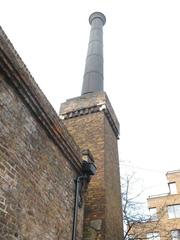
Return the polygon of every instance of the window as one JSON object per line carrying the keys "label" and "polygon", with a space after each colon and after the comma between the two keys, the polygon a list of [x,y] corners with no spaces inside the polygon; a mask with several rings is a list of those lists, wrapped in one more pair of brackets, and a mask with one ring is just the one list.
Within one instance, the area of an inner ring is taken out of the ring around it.
{"label": "window", "polygon": [[160,240],[160,234],[157,232],[152,232],[147,234],[147,239],[154,240]]}
{"label": "window", "polygon": [[151,221],[155,221],[158,220],[157,213],[157,209],[155,208],[149,208],[150,216]]}
{"label": "window", "polygon": [[169,186],[170,195],[171,194],[176,194],[177,193],[176,184],[175,182],[172,182],[168,184]]}
{"label": "window", "polygon": [[168,206],[168,215],[169,219],[176,218],[180,218],[180,205],[178,204],[176,205],[172,205]]}
{"label": "window", "polygon": [[175,230],[171,231],[171,239],[174,240],[180,240],[180,230]]}

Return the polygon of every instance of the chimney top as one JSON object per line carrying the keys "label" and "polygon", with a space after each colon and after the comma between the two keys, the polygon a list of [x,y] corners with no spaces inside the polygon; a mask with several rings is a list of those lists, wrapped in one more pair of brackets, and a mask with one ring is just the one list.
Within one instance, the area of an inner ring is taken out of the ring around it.
{"label": "chimney top", "polygon": [[95,12],[91,14],[89,18],[89,22],[91,26],[91,28],[89,40],[88,49],[85,67],[85,70],[83,78],[83,83],[81,95],[85,94],[99,91],[103,91],[103,83],[104,79],[103,72],[103,25],[105,24],[106,20],[105,15],[99,12]]}
{"label": "chimney top", "polygon": [[93,20],[97,18],[101,20],[103,24],[103,26],[106,22],[106,18],[104,14],[100,12],[95,12],[91,14],[89,18],[89,22],[91,26]]}

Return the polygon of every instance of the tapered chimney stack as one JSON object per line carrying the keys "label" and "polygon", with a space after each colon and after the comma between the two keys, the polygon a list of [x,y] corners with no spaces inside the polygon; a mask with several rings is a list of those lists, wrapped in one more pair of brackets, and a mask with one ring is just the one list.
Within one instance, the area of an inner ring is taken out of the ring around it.
{"label": "tapered chimney stack", "polygon": [[[61,105],[60,116],[68,130],[75,140],[81,149],[89,149],[93,156],[97,170],[96,175],[92,177],[92,178],[83,196],[83,206],[79,212],[78,218],[77,239],[90,240],[123,240],[123,223],[120,184],[119,164],[117,140],[119,136],[119,123],[111,104],[106,94],[103,90],[103,49],[102,30],[106,20],[104,14],[97,12],[90,15],[89,20],[91,26],[91,30],[88,50],[85,69],[82,91],[82,95],[78,97],[69,99]],[[82,221],[81,216],[83,217],[83,231],[80,227]]]}
{"label": "tapered chimney stack", "polygon": [[91,14],[89,18],[89,22],[91,26],[91,30],[90,34],[88,50],[86,61],[84,76],[83,81],[82,91],[82,95],[88,93],[100,91],[103,91],[103,39],[103,25],[105,24],[106,20],[105,15],[99,12],[95,12]]}

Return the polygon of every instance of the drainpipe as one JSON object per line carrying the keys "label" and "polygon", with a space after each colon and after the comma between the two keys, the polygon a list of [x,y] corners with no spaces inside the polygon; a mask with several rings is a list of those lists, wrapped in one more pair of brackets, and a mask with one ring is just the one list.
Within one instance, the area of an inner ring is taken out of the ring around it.
{"label": "drainpipe", "polygon": [[90,176],[95,175],[96,171],[96,167],[94,164],[92,156],[89,150],[85,150],[81,153],[83,154],[82,168],[82,173],[83,175],[77,177],[75,181],[76,184],[75,195],[74,211],[73,216],[73,227],[72,236],[72,240],[76,240],[77,223],[78,209],[78,208],[82,206],[82,200],[81,195],[84,181],[89,182],[90,180]]}
{"label": "drainpipe", "polygon": [[85,175],[81,175],[83,176],[78,176],[76,180],[75,179],[76,184],[75,199],[74,209],[73,220],[73,225],[72,240],[76,240],[76,236],[77,222],[78,209],[79,205],[79,201],[80,193],[81,185],[83,180],[87,180],[88,177]]}

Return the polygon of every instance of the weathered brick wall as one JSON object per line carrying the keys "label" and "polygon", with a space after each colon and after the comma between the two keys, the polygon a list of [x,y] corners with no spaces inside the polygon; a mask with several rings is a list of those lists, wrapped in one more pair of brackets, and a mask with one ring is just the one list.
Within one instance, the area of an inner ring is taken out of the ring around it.
{"label": "weathered brick wall", "polygon": [[0,73],[0,166],[0,239],[21,239],[32,240],[49,239],[53,240],[58,239],[67,240],[71,239],[75,188],[74,180],[77,175],[77,171],[72,166],[60,150],[54,143],[44,130],[40,124],[24,104],[21,99],[11,87],[7,84],[5,76]]}
{"label": "weathered brick wall", "polygon": [[106,117],[105,117],[104,121],[105,137],[104,145],[105,145],[105,168],[106,200],[106,230],[107,228],[106,240],[113,239],[123,239],[123,227],[122,207],[121,196],[119,168],[118,146],[116,137],[113,132]]}
{"label": "weathered brick wall", "polygon": [[[104,119],[103,113],[98,113],[90,115],[83,116],[69,120],[66,120],[65,123],[69,131],[74,137],[79,146],[83,148],[88,148],[92,153],[96,163],[97,169],[97,173],[92,179],[88,187],[88,190],[85,201],[85,233],[83,239],[98,239],[92,236],[99,236],[98,240],[99,239],[104,239],[105,229],[105,224],[104,220],[105,216],[104,214],[105,210],[105,201],[104,194],[105,190],[104,181],[104,163],[103,159],[104,153],[104,130],[102,127]],[[98,221],[99,225],[98,229],[94,229],[93,220],[95,224],[94,220]]]}
{"label": "weathered brick wall", "polygon": [[[40,89],[3,31],[0,26],[0,240],[39,240],[43,239],[58,240],[67,240],[71,239],[72,233],[75,187],[74,179],[81,174],[81,154],[79,148]],[[79,209],[77,239],[82,239],[83,208]]]}
{"label": "weathered brick wall", "polygon": [[103,109],[105,105],[109,105],[109,103],[104,92],[99,92],[91,94],[85,95],[78,98],[68,100],[61,106],[60,117],[65,118],[64,122],[73,137],[81,148],[88,148],[92,152],[97,168],[97,172],[90,183],[88,189],[85,201],[84,231],[83,240],[118,240],[123,239],[123,232],[121,210],[121,201],[120,190],[118,156],[117,141],[116,136]]}

